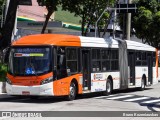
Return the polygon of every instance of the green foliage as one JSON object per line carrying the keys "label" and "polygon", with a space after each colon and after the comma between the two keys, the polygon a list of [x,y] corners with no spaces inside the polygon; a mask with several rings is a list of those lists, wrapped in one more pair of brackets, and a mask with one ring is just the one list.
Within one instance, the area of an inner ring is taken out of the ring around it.
{"label": "green foliage", "polygon": [[78,16],[74,16],[74,13],[70,13],[69,11],[64,11],[63,12],[62,7],[58,7],[58,9],[55,13],[54,19],[58,21],[62,21],[67,23],[80,24],[80,22],[81,18]]}
{"label": "green foliage", "polygon": [[41,6],[46,6],[46,7],[49,12],[52,11],[56,11],[57,9],[58,4],[59,5],[61,0],[37,0],[38,4]]}
{"label": "green foliage", "polygon": [[4,64],[0,63],[0,81],[5,81],[7,70],[7,66]]}
{"label": "green foliage", "polygon": [[138,9],[138,13],[134,14],[132,14],[132,28],[136,29],[135,30],[135,33],[137,37],[143,40],[143,42],[147,43],[157,48],[159,48],[160,46],[160,3],[156,0],[135,0],[134,2],[138,4],[139,8]]}
{"label": "green foliage", "polygon": [[[36,1],[40,4],[38,5],[45,5],[48,11],[48,16],[47,14],[48,21],[50,16],[54,11],[57,11],[57,7],[60,5],[62,6],[62,10],[71,12],[72,13],[76,16],[79,16],[81,19],[81,23],[80,21],[82,28],[82,35],[86,35],[87,31],[90,26],[94,27],[96,21],[99,17],[103,11],[106,7],[107,6],[113,6],[115,1],[116,0],[107,0],[109,1],[103,0],[38,0]],[[108,21],[109,15],[111,15],[107,12],[103,15],[102,19],[99,22],[99,28],[105,27],[106,21]],[[85,27],[87,28],[85,32]],[[47,18],[46,21],[45,23],[47,23]],[[44,31],[44,30],[45,29],[41,30]]]}
{"label": "green foliage", "polygon": [[[66,0],[62,2],[62,9],[65,10],[71,11],[70,12],[75,14],[75,16],[79,16],[83,19],[81,21],[82,31],[82,35],[84,35],[85,36],[89,27],[91,26],[94,27],[95,23],[98,19],[99,17],[106,7],[107,6],[113,6],[115,1],[116,0],[108,0],[108,2],[105,0],[82,0],[78,1],[74,0]],[[109,17],[109,13],[107,11],[103,16],[101,20],[99,22],[99,28],[104,28],[107,21],[108,21]],[[85,32],[84,30],[85,26],[87,28]]]}

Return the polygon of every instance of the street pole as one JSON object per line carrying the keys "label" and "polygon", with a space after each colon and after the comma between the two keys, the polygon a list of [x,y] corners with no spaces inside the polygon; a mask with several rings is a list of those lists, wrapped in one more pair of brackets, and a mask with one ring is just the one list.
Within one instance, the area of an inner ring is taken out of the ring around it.
{"label": "street pole", "polygon": [[5,18],[4,22],[6,19],[7,14],[10,1],[11,0],[7,0],[6,2],[5,11]]}
{"label": "street pole", "polygon": [[107,8],[108,7],[106,7],[99,17],[95,24],[95,37],[97,37],[98,25],[97,25],[103,14],[106,12]]}
{"label": "street pole", "polygon": [[12,42],[16,39],[18,38],[16,38],[17,30],[17,21],[18,11],[17,9],[16,14],[15,21],[13,31],[11,39],[11,43]]}
{"label": "street pole", "polygon": [[[125,40],[126,38],[126,14],[124,12],[123,17],[123,35],[122,39]],[[127,0],[123,0],[123,4],[127,4]]]}
{"label": "street pole", "polygon": [[3,2],[2,8],[1,21],[1,29],[3,27],[4,21],[4,8],[5,6]]}
{"label": "street pole", "polygon": [[[126,27],[126,39],[129,40],[130,40],[130,38],[131,32],[130,34],[131,30],[131,13],[127,13]],[[128,4],[130,4],[132,0],[128,0]]]}
{"label": "street pole", "polygon": [[116,8],[114,11],[114,15],[113,28],[113,39],[115,39],[115,35],[116,27]]}

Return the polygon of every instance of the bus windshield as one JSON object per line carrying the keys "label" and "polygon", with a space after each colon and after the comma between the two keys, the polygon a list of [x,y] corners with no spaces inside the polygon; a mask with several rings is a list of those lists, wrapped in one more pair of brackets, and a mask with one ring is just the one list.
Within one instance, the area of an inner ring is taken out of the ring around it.
{"label": "bus windshield", "polygon": [[50,49],[49,47],[45,48],[39,47],[35,48],[31,47],[32,48],[27,47],[23,48],[17,47],[19,48],[12,48],[10,53],[9,60],[9,72],[14,75],[24,76],[35,75],[43,74],[47,73],[51,71]]}

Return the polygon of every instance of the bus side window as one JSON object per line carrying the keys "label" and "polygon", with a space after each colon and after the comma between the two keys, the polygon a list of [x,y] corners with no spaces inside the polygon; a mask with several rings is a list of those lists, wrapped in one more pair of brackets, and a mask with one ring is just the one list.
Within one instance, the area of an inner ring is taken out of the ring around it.
{"label": "bus side window", "polygon": [[118,50],[117,49],[113,49],[111,52],[111,69],[112,71],[119,70],[119,60],[118,62],[119,57]]}
{"label": "bus side window", "polygon": [[110,62],[110,56],[111,50],[107,49],[103,49],[101,50],[102,62],[102,71],[109,71],[110,69],[110,65],[111,67]]}
{"label": "bus side window", "polygon": [[147,66],[147,56],[146,52],[142,52],[142,66]]}
{"label": "bus side window", "polygon": [[139,51],[136,51],[136,66],[141,66],[142,58],[141,54],[143,54]]}
{"label": "bus side window", "polygon": [[100,49],[92,49],[92,71],[95,72],[97,71],[101,71],[101,58]]}
{"label": "bus side window", "polygon": [[58,50],[57,57],[57,78],[60,79],[66,77],[67,77],[66,64],[65,48],[63,47],[58,47],[57,50]]}
{"label": "bus side window", "polygon": [[78,49],[76,48],[66,48],[66,59],[67,69],[67,73],[71,75],[72,74],[74,74],[78,72]]}
{"label": "bus side window", "polygon": [[152,59],[153,57],[153,64],[152,64],[154,68],[156,65],[156,52],[153,52],[152,57],[153,55]]}

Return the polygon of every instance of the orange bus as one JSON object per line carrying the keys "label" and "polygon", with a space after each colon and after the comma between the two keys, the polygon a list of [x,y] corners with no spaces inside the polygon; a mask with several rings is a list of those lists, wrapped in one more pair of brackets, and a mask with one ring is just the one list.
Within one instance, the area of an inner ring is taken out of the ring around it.
{"label": "orange bus", "polygon": [[94,92],[99,92],[103,91],[105,95],[111,94],[112,90],[118,89],[137,88],[143,90],[146,86],[158,83],[158,61],[157,52],[155,48],[148,45],[132,41],[123,41],[119,39],[110,39],[87,37],[69,35],[57,34],[39,34],[37,35],[31,35],[23,37],[16,41],[12,43],[12,44],[9,56],[9,63],[8,68],[6,88],[9,95],[41,96],[67,96],[68,100],[74,100],[77,94],[89,93]]}

